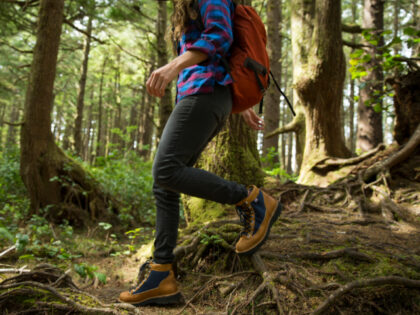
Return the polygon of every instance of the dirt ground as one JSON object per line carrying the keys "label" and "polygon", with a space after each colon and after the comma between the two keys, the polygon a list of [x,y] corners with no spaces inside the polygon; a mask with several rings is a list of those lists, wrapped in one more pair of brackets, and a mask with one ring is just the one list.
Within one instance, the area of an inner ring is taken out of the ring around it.
{"label": "dirt ground", "polygon": [[[144,307],[137,309],[140,314],[363,314],[420,314],[420,172],[417,159],[390,175],[384,175],[373,182],[360,184],[356,178],[324,188],[271,181],[267,186],[267,192],[281,200],[284,207],[281,217],[274,225],[265,245],[251,257],[238,257],[232,250],[240,228],[238,224],[230,223],[187,231],[180,239],[180,245],[196,244],[192,251],[186,251],[178,263],[178,282],[185,300],[184,304],[171,307]],[[71,285],[68,277],[65,285],[57,287],[58,295],[43,288],[33,289],[33,282],[16,282],[12,291],[0,283],[0,301],[4,314],[86,314],[76,305],[57,303],[57,296],[61,294],[90,307],[91,311],[99,314],[136,314],[132,309],[115,309],[119,293],[134,285],[140,263],[136,255],[115,257],[84,257],[79,259],[97,265],[99,270],[106,271],[107,283],[88,287],[84,290],[102,301],[101,310],[94,311],[100,304],[90,299],[87,303],[81,296],[73,297],[66,288]],[[37,308],[23,310],[11,298],[28,300],[28,294],[34,294],[33,303],[38,303]],[[53,285],[64,278],[59,274],[46,283]],[[42,309],[39,305],[39,301],[46,301]],[[86,284],[77,282],[80,288]]]}

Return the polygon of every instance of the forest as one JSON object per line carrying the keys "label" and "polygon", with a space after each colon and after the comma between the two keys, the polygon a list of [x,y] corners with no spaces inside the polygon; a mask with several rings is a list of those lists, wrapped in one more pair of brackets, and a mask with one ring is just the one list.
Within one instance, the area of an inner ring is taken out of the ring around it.
{"label": "forest", "polygon": [[144,0],[0,0],[0,314],[416,314],[420,314],[420,16],[418,0],[238,0],[236,4],[251,5],[265,23],[270,68],[283,92],[294,106],[295,116],[272,81],[265,93],[263,110],[264,130],[251,130],[240,114],[231,114],[222,130],[207,146],[194,166],[245,185],[256,185],[282,202],[283,210],[263,247],[249,256],[238,255],[234,249],[242,227],[234,207],[186,195],[181,195],[180,228],[173,267],[184,301],[180,305],[138,307],[118,301],[119,293],[142,281],[141,264],[152,257],[156,219],[152,169],[153,161],[166,122],[175,105],[176,82],[167,85],[163,98],[147,94],[146,83],[151,74],[174,58],[173,42],[168,38],[174,1]]}

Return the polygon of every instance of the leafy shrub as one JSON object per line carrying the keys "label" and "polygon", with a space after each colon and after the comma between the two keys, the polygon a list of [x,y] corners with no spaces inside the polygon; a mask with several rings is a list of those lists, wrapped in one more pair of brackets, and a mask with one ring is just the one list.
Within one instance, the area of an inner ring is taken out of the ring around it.
{"label": "leafy shrub", "polygon": [[120,217],[123,221],[128,223],[134,220],[153,224],[154,220],[155,208],[152,189],[153,184],[152,169],[152,162],[144,161],[134,152],[129,152],[124,156],[120,156],[115,153],[107,157],[99,157],[96,162],[96,166],[90,169],[96,179],[102,184],[105,190],[122,201],[124,206],[121,210]]}
{"label": "leafy shrub", "polygon": [[11,244],[15,241],[14,236],[18,229],[18,222],[28,215],[29,201],[26,195],[26,189],[21,179],[19,171],[20,169],[20,153],[18,147],[10,147],[5,150],[0,151],[0,243],[6,242]]}

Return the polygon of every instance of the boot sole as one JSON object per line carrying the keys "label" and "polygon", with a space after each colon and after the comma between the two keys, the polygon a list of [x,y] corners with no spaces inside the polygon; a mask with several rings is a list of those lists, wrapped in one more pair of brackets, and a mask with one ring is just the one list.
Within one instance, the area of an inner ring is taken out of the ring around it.
{"label": "boot sole", "polygon": [[243,252],[238,252],[236,253],[242,256],[243,255],[249,255],[253,254],[257,251],[258,251],[260,247],[264,244],[268,237],[272,226],[281,214],[283,208],[280,202],[278,202],[278,204],[274,214],[273,215],[270,220],[269,226],[266,233],[264,238],[252,248],[247,251]]}
{"label": "boot sole", "polygon": [[158,297],[152,298],[149,299],[139,303],[130,303],[134,306],[139,307],[137,306],[156,305],[172,305],[181,304],[183,303],[183,299],[182,295],[179,291],[178,293],[171,295]]}

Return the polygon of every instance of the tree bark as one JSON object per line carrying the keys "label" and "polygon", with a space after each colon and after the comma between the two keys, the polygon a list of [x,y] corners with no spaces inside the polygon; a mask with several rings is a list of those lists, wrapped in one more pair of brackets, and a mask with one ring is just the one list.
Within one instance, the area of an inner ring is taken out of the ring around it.
{"label": "tree bark", "polygon": [[398,144],[403,144],[408,141],[420,123],[420,71],[416,71],[403,76],[389,80],[392,85],[395,92],[394,98],[395,114],[396,115],[395,122],[394,133],[393,135]]}
{"label": "tree bark", "polygon": [[316,174],[312,171],[312,167],[317,161],[329,156],[340,157],[346,157],[351,154],[346,147],[341,126],[340,111],[343,93],[343,88],[345,72],[344,55],[342,49],[341,26],[341,2],[333,0],[300,0],[292,2],[292,36],[295,95],[295,100],[301,103],[305,113],[306,135],[305,148],[299,182],[307,184],[325,181],[324,174]]}
{"label": "tree bark", "polygon": [[[144,108],[144,112],[142,113],[141,130],[141,144],[139,148],[139,153],[145,160],[149,160],[151,156],[151,151],[153,139],[154,123],[153,125],[154,119],[154,98],[144,90],[143,92],[145,100]],[[154,66],[155,56],[153,55],[151,59],[152,61],[149,71],[149,76],[154,70]],[[148,80],[145,78],[145,82]]]}
{"label": "tree bark", "polygon": [[[167,2],[161,0],[158,4],[157,36],[157,53],[158,67],[162,67],[168,63],[168,55],[165,37],[165,33],[167,26]],[[159,141],[163,131],[163,129],[172,111],[173,107],[174,100],[172,98],[171,88],[172,84],[168,84],[165,90],[164,96],[160,99],[159,110],[159,125],[157,135],[157,141]]]}
{"label": "tree bark", "polygon": [[82,126],[84,105],[84,101],[86,84],[88,68],[88,64],[89,58],[91,41],[92,25],[92,18],[93,17],[89,16],[87,28],[87,33],[84,50],[84,58],[82,64],[82,68],[81,75],[79,83],[79,90],[77,102],[77,114],[75,122],[74,137],[75,153],[80,156],[82,155],[83,144],[82,137]]}
{"label": "tree bark", "polygon": [[104,110],[103,109],[103,90],[105,71],[108,58],[109,57],[105,56],[103,61],[101,73],[99,92],[98,111],[98,125],[97,138],[96,157],[105,155],[104,154],[105,148],[103,143],[104,141],[105,135],[103,125],[104,120],[105,122],[103,115]]}
{"label": "tree bark", "polygon": [[83,146],[81,151],[83,154],[82,153],[83,160],[89,162],[90,160],[91,151],[90,146],[90,141],[91,137],[94,137],[94,129],[92,129],[93,115],[93,111],[94,91],[95,87],[93,85],[92,88],[90,98],[90,103],[88,109],[88,115],[86,123],[86,132],[84,136]]}
{"label": "tree bark", "polygon": [[[377,45],[373,45],[365,42],[366,50],[372,58],[370,62],[366,65],[369,74],[361,80],[363,87],[360,91],[360,95],[358,107],[358,118],[357,147],[363,152],[371,150],[383,141],[382,118],[382,99],[377,95],[382,95],[383,79],[383,73],[380,61],[375,57],[379,52],[378,47],[383,46],[384,42],[381,32],[383,31],[383,22],[384,0],[364,0],[363,17],[362,28],[372,29],[373,37],[377,40]],[[376,105],[377,111],[374,110]]]}
{"label": "tree bark", "polygon": [[[15,146],[16,142],[17,126],[9,125],[8,130],[7,137],[6,146],[9,147]],[[16,106],[12,106],[12,109],[10,115],[10,122],[13,123],[17,123],[19,120],[20,113],[19,111],[19,107],[15,105]]]}
{"label": "tree bark", "polygon": [[[117,58],[117,65],[115,73],[114,89],[115,101],[116,110],[114,110],[114,116],[113,129],[118,129],[122,132],[124,132],[122,129],[122,117],[121,94],[121,88],[120,84],[121,74],[121,55],[122,54],[118,53]],[[111,143],[118,149],[122,149],[121,141],[122,141],[121,137],[116,133],[112,133],[111,139]]]}
{"label": "tree bark", "polygon": [[21,129],[21,164],[20,173],[30,198],[30,214],[37,213],[42,208],[48,207],[48,217],[56,219],[65,217],[71,222],[77,221],[84,224],[99,217],[103,220],[111,218],[117,220],[115,214],[108,211],[108,207],[116,211],[115,206],[110,206],[110,198],[102,193],[98,184],[74,161],[66,156],[62,150],[55,144],[51,128],[51,115],[53,104],[53,88],[56,70],[57,59],[63,16],[64,0],[41,0],[36,44],[34,49],[32,65],[25,103],[24,119],[25,123]]}
{"label": "tree bark", "polygon": [[[356,147],[355,130],[354,121],[355,99],[355,80],[351,78],[351,74],[350,77],[350,89],[349,112],[349,127],[350,131],[349,136],[349,148],[351,153],[354,154],[355,152]],[[356,0],[352,0],[352,20],[353,24],[355,24],[357,19],[357,2]],[[356,38],[355,34],[352,34],[352,43],[355,44],[356,42]],[[355,50],[353,49],[350,51],[352,52]]]}
{"label": "tree bark", "polygon": [[[282,11],[282,0],[268,0],[267,7],[268,40],[268,52],[270,60],[270,66],[271,70],[278,80],[279,85],[281,85],[281,79],[282,67],[281,63],[282,51],[282,38],[281,33]],[[276,88],[274,84],[271,84],[266,94],[265,99],[264,116],[265,124],[264,135],[278,128],[280,119],[280,93]],[[279,139],[278,135],[272,137],[263,139],[263,153],[267,154],[270,148],[274,148],[274,153],[279,151],[278,145]],[[276,154],[273,162],[278,162],[279,160],[278,155]]]}

